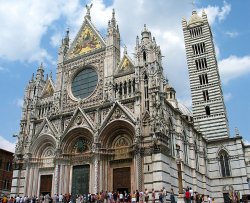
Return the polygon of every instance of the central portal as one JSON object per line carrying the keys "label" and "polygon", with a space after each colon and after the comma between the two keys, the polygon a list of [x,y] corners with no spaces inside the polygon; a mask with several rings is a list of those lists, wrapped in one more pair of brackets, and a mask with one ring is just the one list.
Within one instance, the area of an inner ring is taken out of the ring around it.
{"label": "central portal", "polygon": [[72,181],[72,196],[74,201],[76,196],[77,195],[81,195],[88,194],[89,190],[89,178],[90,166],[88,165],[81,165],[79,166],[73,166]]}
{"label": "central portal", "polygon": [[125,192],[123,191],[131,192],[131,178],[130,167],[126,167],[122,168],[117,168],[113,169],[113,189],[114,191]]}

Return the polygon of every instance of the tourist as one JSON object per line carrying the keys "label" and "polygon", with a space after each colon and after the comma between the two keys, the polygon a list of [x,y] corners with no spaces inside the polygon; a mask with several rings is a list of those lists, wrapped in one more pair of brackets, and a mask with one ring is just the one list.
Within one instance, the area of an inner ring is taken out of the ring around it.
{"label": "tourist", "polygon": [[131,196],[132,196],[131,199],[132,199],[132,203],[136,203],[136,192],[134,191]]}
{"label": "tourist", "polygon": [[162,190],[164,190],[162,192],[163,198],[163,202],[166,203],[166,199],[167,193],[165,188],[164,186]]}
{"label": "tourist", "polygon": [[207,194],[207,199],[208,203],[212,203],[212,200],[210,196],[208,195]]}
{"label": "tourist", "polygon": [[125,202],[123,200],[124,197],[122,192],[120,192],[119,195],[119,202],[121,203]]}
{"label": "tourist", "polygon": [[114,192],[113,196],[114,202],[115,203],[117,203],[118,196],[117,192]]}
{"label": "tourist", "polygon": [[139,202],[142,203],[143,203],[144,193],[142,190],[139,194]]}
{"label": "tourist", "polygon": [[155,192],[153,187],[152,190],[152,203],[155,203]]}
{"label": "tourist", "polygon": [[136,190],[136,203],[139,203],[139,197],[140,195],[138,190]]}
{"label": "tourist", "polygon": [[145,188],[145,203],[148,203],[149,199],[149,194],[147,188]]}
{"label": "tourist", "polygon": [[190,186],[189,190],[191,198],[191,202],[193,203],[194,195],[193,190]]}
{"label": "tourist", "polygon": [[162,203],[163,203],[163,190],[161,188],[161,191],[159,193],[159,202]]}
{"label": "tourist", "polygon": [[187,188],[185,194],[185,202],[187,203],[191,203],[191,195],[189,189],[190,188]]}
{"label": "tourist", "polygon": [[170,202],[172,203],[176,203],[174,193],[173,188],[171,188],[170,198]]}

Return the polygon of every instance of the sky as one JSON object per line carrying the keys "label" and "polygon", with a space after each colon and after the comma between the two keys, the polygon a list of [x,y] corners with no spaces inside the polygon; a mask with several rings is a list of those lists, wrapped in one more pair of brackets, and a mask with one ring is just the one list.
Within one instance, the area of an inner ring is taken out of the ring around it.
{"label": "sky", "polygon": [[145,23],[155,38],[157,43],[161,47],[163,58],[164,73],[176,91],[178,100],[191,109],[191,99],[187,65],[181,21],[183,17],[188,21],[194,8],[200,15],[203,9],[207,14],[213,34],[219,69],[230,128],[230,137],[235,136],[235,127],[248,145],[250,138],[250,127],[249,123],[250,107],[250,90],[250,51],[249,46],[250,26],[249,22],[250,16],[250,0],[196,0],[193,7],[192,0],[86,0],[58,0],[54,1],[48,0],[0,0],[0,90],[1,94],[0,101],[0,147],[13,152],[16,141],[12,134],[18,134],[21,116],[24,92],[26,86],[42,61],[44,65],[46,74],[52,73],[55,80],[58,49],[67,29],[70,29],[70,37],[72,42],[82,23],[86,12],[85,5],[93,3],[91,11],[91,21],[105,38],[108,22],[111,18],[113,7],[116,12],[116,19],[120,30],[122,47],[127,46],[129,55],[133,58],[136,36],[140,34]]}

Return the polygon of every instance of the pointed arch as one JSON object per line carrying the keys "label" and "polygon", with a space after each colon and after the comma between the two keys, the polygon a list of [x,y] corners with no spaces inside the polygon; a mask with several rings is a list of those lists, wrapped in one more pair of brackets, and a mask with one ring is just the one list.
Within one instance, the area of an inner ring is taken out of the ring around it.
{"label": "pointed arch", "polygon": [[143,61],[146,62],[147,60],[147,54],[145,50],[143,50]]}
{"label": "pointed arch", "polygon": [[218,154],[218,157],[220,169],[221,175],[222,177],[226,177],[231,175],[230,170],[229,155],[224,149],[221,149]]}
{"label": "pointed arch", "polygon": [[195,161],[196,169],[198,172],[199,168],[199,147],[197,143],[197,139],[196,138],[194,142],[195,156]]}
{"label": "pointed arch", "polygon": [[188,136],[185,130],[183,130],[184,142],[184,160],[187,165],[189,162],[189,147],[188,142],[189,144],[188,137]]}
{"label": "pointed arch", "polygon": [[99,142],[102,143],[103,147],[109,148],[112,147],[113,143],[116,141],[117,137],[122,135],[128,144],[132,146],[135,134],[135,126],[131,123],[130,122],[118,119],[114,121],[113,121],[106,126],[101,132],[99,138]]}
{"label": "pointed arch", "polygon": [[49,134],[42,134],[34,140],[32,142],[30,147],[30,151],[33,157],[42,158],[40,157],[44,156],[50,152],[51,153],[53,153],[50,155],[54,155],[54,151],[56,148],[56,141],[55,137]]}
{"label": "pointed arch", "polygon": [[[84,141],[85,148],[89,151],[91,150],[94,139],[93,132],[92,134],[91,130],[85,127],[76,127],[78,128],[74,128],[71,130],[63,137],[61,145],[62,152],[66,154],[72,154],[75,150],[75,146],[79,144],[81,142],[82,144]],[[80,142],[78,142],[79,140]]]}
{"label": "pointed arch", "polygon": [[174,128],[173,122],[171,118],[169,116],[169,134],[170,140],[169,138],[170,142],[170,149],[171,149],[170,151],[172,156],[175,157],[176,144],[175,143]]}

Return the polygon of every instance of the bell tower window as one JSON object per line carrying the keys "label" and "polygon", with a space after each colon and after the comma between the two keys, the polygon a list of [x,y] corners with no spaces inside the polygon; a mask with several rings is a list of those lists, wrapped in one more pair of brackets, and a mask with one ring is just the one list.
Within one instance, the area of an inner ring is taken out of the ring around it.
{"label": "bell tower window", "polygon": [[206,115],[210,115],[210,107],[208,106],[205,107]]}
{"label": "bell tower window", "polygon": [[145,74],[144,79],[144,88],[145,102],[145,110],[146,108],[149,112],[149,107],[148,92],[148,78],[147,74]]}
{"label": "bell tower window", "polygon": [[147,60],[147,58],[146,51],[143,51],[143,61],[146,62]]}

